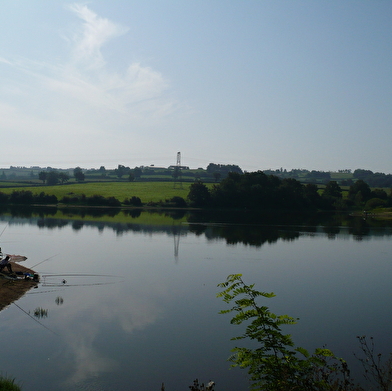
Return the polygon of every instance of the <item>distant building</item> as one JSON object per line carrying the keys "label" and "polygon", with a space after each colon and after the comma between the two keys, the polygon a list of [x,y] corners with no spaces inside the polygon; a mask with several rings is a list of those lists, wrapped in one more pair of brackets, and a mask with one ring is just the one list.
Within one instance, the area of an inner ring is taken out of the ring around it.
{"label": "distant building", "polygon": [[180,166],[172,165],[168,167],[168,169],[173,170],[177,168],[177,167],[181,169],[182,170],[189,170],[189,166]]}

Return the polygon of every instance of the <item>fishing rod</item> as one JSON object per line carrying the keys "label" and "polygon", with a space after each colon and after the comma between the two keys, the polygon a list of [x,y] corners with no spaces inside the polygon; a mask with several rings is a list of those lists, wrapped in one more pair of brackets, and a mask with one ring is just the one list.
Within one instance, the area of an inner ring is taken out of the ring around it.
{"label": "fishing rod", "polygon": [[0,235],[0,237],[1,237],[5,230],[8,226],[9,224],[9,220],[6,225],[2,231]]}
{"label": "fishing rod", "polygon": [[38,263],[32,266],[31,265],[31,269],[32,269],[37,266],[45,262],[58,255],[60,254],[56,254],[50,257],[45,259],[46,260],[41,261]]}

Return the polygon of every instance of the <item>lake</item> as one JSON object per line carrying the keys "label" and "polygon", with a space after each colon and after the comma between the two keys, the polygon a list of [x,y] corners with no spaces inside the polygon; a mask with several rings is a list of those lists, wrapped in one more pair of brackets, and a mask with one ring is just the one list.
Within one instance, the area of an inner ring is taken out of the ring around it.
{"label": "lake", "polygon": [[325,345],[357,367],[353,352],[360,353],[356,335],[374,336],[377,350],[384,353],[392,351],[390,303],[392,295],[392,228],[386,223],[336,216],[268,216],[242,215],[169,212],[151,213],[143,211],[115,212],[110,216],[101,211],[29,211],[4,212],[0,217],[0,241],[3,252],[28,256],[24,264],[41,274],[41,284],[0,313],[2,336],[2,359],[1,372],[15,378],[25,391],[46,390],[117,390],[159,391],[163,382],[167,391],[187,390],[196,377],[202,382],[215,381],[217,391],[238,391],[248,389],[246,370],[231,369],[227,360],[235,343],[229,338],[242,334],[243,328],[230,324],[230,315],[217,314],[228,306],[216,296],[218,283],[223,282],[229,274],[242,273],[245,283],[256,283],[256,289],[274,292],[277,296],[264,302],[274,312],[300,318],[299,323],[287,329],[297,344],[311,350]]}

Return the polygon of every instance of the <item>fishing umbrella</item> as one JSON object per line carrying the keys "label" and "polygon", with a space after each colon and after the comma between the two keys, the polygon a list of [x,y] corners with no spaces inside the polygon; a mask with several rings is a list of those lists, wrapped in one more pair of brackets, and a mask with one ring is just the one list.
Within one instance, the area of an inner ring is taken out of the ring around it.
{"label": "fishing umbrella", "polygon": [[28,258],[25,256],[18,255],[12,254],[14,255],[9,254],[5,254],[10,257],[9,262],[21,262],[26,260]]}

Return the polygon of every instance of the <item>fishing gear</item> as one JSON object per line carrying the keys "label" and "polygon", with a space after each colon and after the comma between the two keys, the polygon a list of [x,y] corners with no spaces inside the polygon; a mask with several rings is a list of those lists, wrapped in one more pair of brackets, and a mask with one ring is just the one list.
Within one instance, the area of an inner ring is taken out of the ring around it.
{"label": "fishing gear", "polygon": [[1,237],[5,230],[8,226],[9,224],[9,220],[6,225],[2,231],[0,235],[0,237]]}
{"label": "fishing gear", "polygon": [[31,269],[32,269],[37,266],[45,262],[58,255],[60,254],[56,254],[50,257],[45,259],[46,260],[41,261],[38,263],[32,266],[31,265]]}
{"label": "fishing gear", "polygon": [[[122,278],[121,276],[109,275],[95,274],[72,273],[64,274],[51,274],[41,275],[42,280],[41,281],[41,286],[46,287],[54,287],[87,286],[91,286],[106,285],[115,284],[124,280],[118,281],[107,281],[85,282],[86,281],[80,282],[68,282],[65,277],[75,278],[80,277],[108,277],[118,279]],[[48,279],[55,278],[55,279],[60,277],[62,279],[52,282],[46,280]]]}

